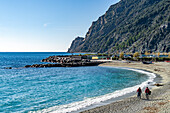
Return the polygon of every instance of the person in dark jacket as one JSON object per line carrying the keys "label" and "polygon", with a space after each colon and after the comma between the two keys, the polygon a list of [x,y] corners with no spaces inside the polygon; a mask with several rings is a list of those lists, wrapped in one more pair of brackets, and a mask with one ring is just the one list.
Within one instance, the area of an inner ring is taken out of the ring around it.
{"label": "person in dark jacket", "polygon": [[146,95],[146,99],[149,100],[149,93],[150,91],[148,87],[146,87],[145,91]]}
{"label": "person in dark jacket", "polygon": [[142,91],[140,87],[137,89],[137,98],[138,96],[141,100],[141,95]]}

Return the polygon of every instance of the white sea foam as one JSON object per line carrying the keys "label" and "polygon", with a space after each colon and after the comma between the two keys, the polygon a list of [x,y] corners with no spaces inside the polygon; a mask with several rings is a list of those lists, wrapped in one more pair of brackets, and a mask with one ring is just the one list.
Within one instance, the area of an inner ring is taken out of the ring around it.
{"label": "white sea foam", "polygon": [[51,107],[47,109],[45,109],[38,111],[31,111],[31,113],[48,113],[46,112],[51,113],[63,113],[74,112],[87,107],[92,106],[90,105],[100,104],[100,103],[108,100],[111,99],[122,96],[126,94],[131,93],[134,91],[139,87],[143,88],[149,85],[148,84],[148,83],[152,83],[154,79],[157,76],[153,73],[148,72],[141,70],[134,69],[128,68],[122,68],[120,69],[125,69],[134,71],[145,74],[149,76],[149,79],[141,84],[131,87],[130,87],[120,90],[115,91],[115,92],[100,96],[91,98],[85,98],[85,100],[81,101],[68,104],[64,105],[57,106]]}

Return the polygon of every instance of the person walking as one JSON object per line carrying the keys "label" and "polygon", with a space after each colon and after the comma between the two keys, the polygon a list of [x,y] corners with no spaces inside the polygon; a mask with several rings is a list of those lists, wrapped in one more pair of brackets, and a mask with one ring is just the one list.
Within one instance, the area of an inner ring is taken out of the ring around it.
{"label": "person walking", "polygon": [[146,99],[149,100],[150,91],[148,87],[146,87],[145,91],[146,95]]}
{"label": "person walking", "polygon": [[141,95],[142,91],[140,87],[137,89],[137,97],[141,99]]}

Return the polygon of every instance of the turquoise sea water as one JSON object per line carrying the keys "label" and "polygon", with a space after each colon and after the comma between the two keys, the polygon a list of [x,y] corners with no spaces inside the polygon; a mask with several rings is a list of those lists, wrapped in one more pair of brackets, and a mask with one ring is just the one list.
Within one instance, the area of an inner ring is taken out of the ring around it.
{"label": "turquoise sea water", "polygon": [[[24,66],[38,63],[39,64],[42,59],[52,55],[69,55],[69,53],[46,53],[41,52],[37,53],[0,53],[0,94],[1,92],[0,99],[0,112],[33,112],[31,111],[40,112],[47,112],[54,111],[58,113],[61,112],[68,112],[75,111],[81,108],[86,107],[94,103],[100,102],[106,100],[110,98],[108,95],[126,88],[135,86],[141,84],[149,78],[146,74],[130,70],[117,68],[95,66],[91,67],[66,67],[44,68],[19,68]],[[3,69],[6,67],[13,67],[13,69]]]}

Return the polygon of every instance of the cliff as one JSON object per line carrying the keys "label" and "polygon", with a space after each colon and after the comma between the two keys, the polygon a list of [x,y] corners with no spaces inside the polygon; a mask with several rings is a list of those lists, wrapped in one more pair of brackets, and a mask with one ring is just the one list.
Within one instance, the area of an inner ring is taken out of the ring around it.
{"label": "cliff", "polygon": [[111,6],[110,7],[103,16],[99,17],[98,21],[93,22],[86,35],[85,38],[77,38],[72,42],[71,46],[68,51],[69,52],[114,52],[118,51],[131,52],[149,50],[157,52],[157,51],[164,52],[169,52],[170,50],[170,1],[168,0],[122,0],[119,2]]}
{"label": "cliff", "polygon": [[67,50],[70,52],[72,52],[74,49],[74,53],[76,51],[79,51],[81,49],[81,45],[82,45],[84,41],[83,42],[84,38],[82,37],[78,37],[74,40],[73,40],[71,45],[69,49]]}

